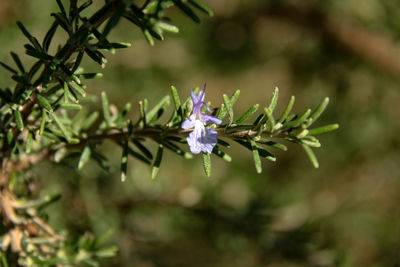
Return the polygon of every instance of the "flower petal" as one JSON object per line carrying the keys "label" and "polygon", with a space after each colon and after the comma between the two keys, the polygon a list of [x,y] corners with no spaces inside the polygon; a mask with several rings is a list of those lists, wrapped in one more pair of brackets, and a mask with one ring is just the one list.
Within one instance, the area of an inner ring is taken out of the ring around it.
{"label": "flower petal", "polygon": [[204,125],[200,122],[201,121],[196,120],[194,129],[189,135],[186,139],[189,146],[192,154],[196,154],[200,153],[203,149],[203,144],[201,143],[202,139],[202,135],[204,135],[205,131]]}
{"label": "flower petal", "polygon": [[202,103],[205,105],[208,112],[211,112],[211,108],[204,102]]}
{"label": "flower petal", "polygon": [[182,123],[181,127],[184,129],[189,129],[194,128],[193,130],[186,139],[188,144],[190,148],[191,153],[196,154],[201,152],[206,153],[212,153],[213,148],[217,143],[217,131],[213,129],[205,128],[205,125],[213,123],[217,124],[221,124],[222,120],[209,114],[201,113],[201,110],[204,104],[209,112],[212,112],[209,106],[204,102],[205,92],[205,88],[200,91],[198,95],[191,91],[191,97],[193,105],[192,113],[189,118]]}
{"label": "flower petal", "polygon": [[204,101],[205,95],[205,89],[204,89],[200,91],[198,96],[198,100],[202,102]]}
{"label": "flower petal", "polygon": [[201,111],[203,104],[203,103],[204,102],[200,101],[196,103],[193,103],[193,114],[195,115],[199,115]]}
{"label": "flower petal", "polygon": [[214,147],[217,143],[217,131],[216,131],[213,129],[205,129],[205,132],[201,140],[201,149],[204,153],[208,153],[208,154],[212,153],[212,151]]}
{"label": "flower petal", "polygon": [[191,97],[193,104],[194,105],[199,102],[197,95],[191,90]]}
{"label": "flower petal", "polygon": [[217,125],[222,123],[222,120],[218,118],[208,114],[201,113],[201,120],[202,120],[204,124],[209,124],[213,123],[217,124]]}
{"label": "flower petal", "polygon": [[181,128],[186,130],[189,129],[193,128],[195,125],[195,116],[193,115],[192,114],[189,118],[182,123]]}

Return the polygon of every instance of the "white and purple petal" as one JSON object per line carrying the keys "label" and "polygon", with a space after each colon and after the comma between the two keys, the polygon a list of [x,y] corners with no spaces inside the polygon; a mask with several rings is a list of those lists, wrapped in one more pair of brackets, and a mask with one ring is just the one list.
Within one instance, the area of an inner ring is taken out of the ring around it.
{"label": "white and purple petal", "polygon": [[198,120],[196,120],[195,123],[194,129],[189,135],[186,139],[188,144],[189,144],[190,150],[192,154],[197,154],[203,151],[202,136],[206,133],[204,125]]}
{"label": "white and purple petal", "polygon": [[197,115],[201,112],[201,109],[203,105],[203,102],[197,98],[197,96],[194,97],[197,99],[193,99],[193,95],[192,97],[193,110],[192,114]]}
{"label": "white and purple petal", "polygon": [[218,132],[213,129],[208,129],[204,127],[205,126],[200,123],[196,123],[194,130],[191,132],[187,138],[187,141],[189,145],[191,153],[193,154],[197,154],[201,152],[207,153],[210,154],[217,143],[217,133]]}
{"label": "white and purple petal", "polygon": [[217,131],[216,131],[213,129],[205,129],[205,132],[201,139],[202,149],[203,152],[208,154],[212,153],[212,151],[214,147],[217,143]]}
{"label": "white and purple petal", "polygon": [[195,127],[195,124],[196,118],[194,114],[193,114],[189,116],[189,118],[182,123],[181,128],[186,130]]}
{"label": "white and purple petal", "polygon": [[201,120],[202,120],[204,124],[209,124],[213,123],[217,124],[217,125],[222,123],[222,120],[218,118],[208,114],[201,113]]}
{"label": "white and purple petal", "polygon": [[204,89],[200,91],[198,97],[198,101],[199,101],[203,102],[205,97],[205,89]]}
{"label": "white and purple petal", "polygon": [[216,124],[221,124],[222,120],[211,115],[200,112],[204,104],[209,112],[212,110],[206,105],[204,101],[205,93],[205,89],[202,89],[197,96],[192,90],[191,93],[191,97],[193,105],[193,109],[192,113],[189,118],[182,123],[181,127],[186,130],[193,128],[193,130],[186,139],[188,144],[190,148],[191,153],[196,154],[201,152],[206,153],[212,153],[213,148],[217,143],[217,131],[213,129],[205,128],[205,125],[213,123]]}
{"label": "white and purple petal", "polygon": [[194,106],[197,102],[199,102],[197,95],[191,90],[191,98]]}
{"label": "white and purple petal", "polygon": [[204,102],[203,103],[206,108],[208,112],[211,112],[211,108]]}

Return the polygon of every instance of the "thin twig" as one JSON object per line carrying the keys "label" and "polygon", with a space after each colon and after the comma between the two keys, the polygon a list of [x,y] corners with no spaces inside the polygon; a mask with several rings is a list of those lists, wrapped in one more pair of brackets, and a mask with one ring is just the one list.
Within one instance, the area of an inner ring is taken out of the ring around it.
{"label": "thin twig", "polygon": [[371,63],[379,66],[392,75],[398,78],[400,77],[400,48],[389,35],[379,32],[375,32],[356,22],[344,17],[340,17],[328,14],[322,11],[313,5],[312,1],[274,1],[273,4],[266,4],[262,6],[258,6],[256,10],[252,9],[242,11],[260,16],[268,15],[289,20],[297,25],[301,25],[318,32],[330,43],[334,44]]}
{"label": "thin twig", "polygon": [[3,189],[0,193],[0,211],[4,212],[3,213],[3,216],[14,224],[18,225],[19,224],[23,224],[27,222],[26,219],[23,218],[17,215],[12,205],[12,201],[14,197],[11,192],[7,189]]}

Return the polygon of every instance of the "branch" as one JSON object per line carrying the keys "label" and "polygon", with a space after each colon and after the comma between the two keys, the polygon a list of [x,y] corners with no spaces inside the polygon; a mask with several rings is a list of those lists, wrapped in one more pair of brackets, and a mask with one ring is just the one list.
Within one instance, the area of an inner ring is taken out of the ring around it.
{"label": "branch", "polygon": [[[142,115],[134,127],[129,120],[122,120],[124,114],[128,113],[126,109],[112,117],[108,114],[109,110],[107,97],[103,92],[102,96],[104,117],[108,119],[108,127],[104,120],[95,133],[82,132],[74,136],[75,143],[57,143],[27,157],[21,157],[21,160],[10,165],[13,170],[23,171],[39,161],[52,158],[60,150],[66,151],[77,150],[82,151],[79,168],[83,167],[90,157],[91,151],[96,149],[96,145],[107,139],[111,140],[124,147],[124,151],[130,151],[133,156],[147,163],[152,159],[152,154],[140,143],[146,139],[150,139],[180,155],[186,157],[187,153],[178,146],[187,143],[185,139],[194,129],[182,129],[181,126],[186,117],[178,114],[188,114],[188,110],[182,105],[176,105],[169,122],[165,124],[157,124],[158,116],[153,123],[148,123],[148,119],[154,120],[153,115],[163,113],[166,107],[164,104],[170,102],[164,97],[149,113],[142,109]],[[309,108],[301,115],[289,115],[294,103],[294,97],[292,97],[284,111],[279,118],[275,119],[273,115],[278,99],[278,88],[276,88],[271,100],[271,104],[265,108],[265,114],[260,114],[254,124],[241,124],[257,110],[258,104],[253,106],[234,123],[232,105],[229,109],[231,113],[229,117],[231,122],[227,124],[208,126],[214,129],[219,138],[223,138],[236,142],[253,151],[254,155],[258,154],[270,160],[275,161],[275,156],[260,146],[264,145],[286,151],[286,146],[273,140],[284,140],[302,145],[316,168],[318,163],[314,155],[309,147],[320,147],[320,143],[314,135],[329,132],[338,128],[337,123],[309,130],[308,128],[317,120],[327,106],[329,98],[325,98],[313,112]],[[230,162],[230,157],[217,147],[212,152]],[[223,104],[217,111],[219,117],[223,120],[227,110]],[[236,101],[241,91],[237,90],[227,104],[231,105]],[[144,155],[136,152],[128,148],[131,141]],[[219,139],[222,145],[229,147],[228,143]],[[142,105],[145,101],[140,101],[140,108]],[[180,97],[176,95],[176,101]],[[224,99],[230,99],[226,95]],[[256,170],[260,171],[259,165]],[[173,94],[177,93],[173,89]]]}
{"label": "branch", "polygon": [[314,31],[321,33],[324,38],[330,43],[335,44],[372,64],[380,67],[395,77],[400,78],[400,51],[399,47],[390,36],[384,34],[371,31],[359,23],[346,18],[330,15],[325,13],[316,7],[309,1],[274,1],[273,4],[267,4],[254,10],[242,11],[248,13],[255,13],[259,16],[263,16],[268,15],[286,19],[297,25],[302,25]]}
{"label": "branch", "polygon": [[[111,17],[118,8],[122,3],[121,1],[113,0],[109,2],[88,19],[92,26],[98,28],[105,20]],[[72,45],[68,42],[60,49],[58,51],[54,57],[60,60],[63,65],[70,58],[73,53],[77,52],[81,48],[79,45],[79,39]],[[19,109],[21,113],[23,122],[26,123],[29,116],[32,112],[34,107],[38,101],[34,91],[30,98],[25,101],[24,102]],[[3,151],[2,158],[8,157],[11,152],[11,149],[8,143],[6,137],[3,142],[2,151]],[[38,81],[43,79],[50,67],[50,65],[46,64],[39,78],[37,79]],[[14,139],[17,139],[21,132],[16,126],[13,130]],[[42,83],[36,87],[37,92],[42,92]],[[88,26],[82,25],[77,31],[78,31]],[[18,90],[21,84],[17,84],[15,90]],[[37,61],[40,62],[41,60]]]}

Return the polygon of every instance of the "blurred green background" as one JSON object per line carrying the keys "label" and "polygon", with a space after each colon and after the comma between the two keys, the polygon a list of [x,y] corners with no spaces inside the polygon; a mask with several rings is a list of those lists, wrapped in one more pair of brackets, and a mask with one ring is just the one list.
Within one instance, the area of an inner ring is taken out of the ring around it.
{"label": "blurred green background", "polygon": [[[108,55],[109,64],[103,72],[104,77],[87,83],[89,92],[95,96],[106,90],[111,101],[120,109],[128,101],[134,105],[130,117],[137,118],[137,101],[147,97],[152,104],[168,93],[170,85],[175,85],[182,96],[189,95],[190,89],[207,83],[207,98],[216,106],[220,105],[223,93],[230,95],[238,88],[242,91],[234,112],[240,114],[255,103],[266,104],[275,86],[279,86],[281,98],[278,107],[281,111],[291,95],[296,95],[295,112],[302,113],[307,107],[315,107],[326,95],[332,100],[318,125],[339,122],[340,130],[321,137],[322,148],[315,150],[320,162],[320,169],[314,169],[299,146],[289,145],[289,152],[277,152],[277,163],[263,162],[263,174],[256,175],[251,153],[235,145],[230,151],[234,161],[230,164],[213,157],[212,178],[204,176],[200,156],[189,161],[168,152],[156,180],[150,180],[150,167],[132,159],[129,163],[128,180],[122,184],[119,178],[120,149],[106,142],[104,148],[113,168],[111,173],[104,172],[94,163],[88,165],[82,173],[69,166],[43,162],[31,170],[38,194],[62,193],[62,200],[48,208],[49,220],[56,229],[67,232],[71,240],[84,233],[100,236],[110,234],[107,243],[119,246],[118,257],[101,262],[104,266],[400,266],[400,139],[398,135],[400,128],[400,3],[396,0],[309,0],[305,1],[207,0],[206,4],[216,13],[212,18],[203,17],[200,25],[195,24],[175,10],[170,13],[181,32],[150,48],[140,31],[125,21],[113,32],[111,40],[131,42],[133,47]],[[54,1],[0,0],[0,60],[11,63],[10,50],[22,54],[25,41],[15,22],[20,19],[31,32],[41,39],[52,21],[50,14],[58,9]],[[0,72],[1,87],[13,86],[6,70]],[[89,71],[102,71],[87,59],[83,66]],[[57,37],[61,44],[66,39],[61,33]],[[103,2],[97,1],[88,14]],[[89,108],[100,108],[98,103]]]}

